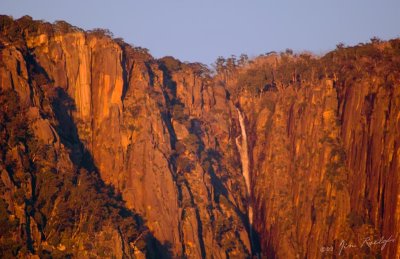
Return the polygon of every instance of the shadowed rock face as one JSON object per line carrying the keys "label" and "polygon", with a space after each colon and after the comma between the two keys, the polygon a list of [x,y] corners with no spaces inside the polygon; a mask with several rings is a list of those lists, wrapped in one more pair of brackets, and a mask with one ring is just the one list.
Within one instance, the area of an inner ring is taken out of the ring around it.
{"label": "shadowed rock face", "polygon": [[[100,31],[85,32],[64,24],[53,25],[32,21],[25,28],[21,21],[10,21],[4,25],[0,39],[0,89],[14,89],[22,106],[29,107],[30,127],[37,138],[51,146],[58,153],[66,154],[69,165],[98,173],[104,183],[121,195],[128,209],[140,215],[153,237],[153,242],[147,242],[147,257],[174,256],[227,258],[232,257],[245,258],[256,253],[279,258],[319,258],[323,247],[333,246],[333,253],[339,253],[341,241],[354,242],[367,237],[394,239],[381,251],[380,247],[345,249],[342,254],[396,256],[400,255],[399,238],[399,190],[400,126],[398,53],[393,51],[390,62],[378,57],[368,73],[354,72],[370,58],[369,54],[360,54],[359,59],[312,59],[318,65],[326,67],[325,60],[332,60],[332,75],[314,76],[313,65],[300,63],[300,57],[258,57],[253,63],[223,70],[213,77],[204,64],[185,64],[171,57],[155,60],[143,49],[135,48]],[[109,229],[119,245],[108,254],[120,257],[129,255],[144,256],[115,229]],[[258,82],[245,86],[242,79],[251,80],[268,68],[272,70],[275,78],[271,84],[259,85],[263,91],[250,91]],[[28,224],[32,233],[40,231],[34,239],[36,246],[28,252],[34,254],[47,242],[46,232],[35,230],[35,218]],[[397,51],[398,46],[383,43],[374,47],[384,52],[384,46]],[[251,194],[253,225],[249,224],[249,194]],[[286,81],[279,69],[290,75],[294,69],[293,80]],[[7,197],[6,202],[12,207],[15,201]],[[341,60],[349,67],[339,67]],[[294,63],[294,68],[283,66]]]}

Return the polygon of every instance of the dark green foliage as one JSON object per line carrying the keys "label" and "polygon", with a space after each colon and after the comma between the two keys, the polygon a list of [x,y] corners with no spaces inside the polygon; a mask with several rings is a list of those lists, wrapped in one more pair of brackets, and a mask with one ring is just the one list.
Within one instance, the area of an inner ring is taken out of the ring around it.
{"label": "dark green foliage", "polygon": [[[221,84],[226,84],[231,80],[235,79],[235,74],[236,76],[238,66],[238,62],[235,55],[231,55],[231,57],[225,59],[224,57],[220,56],[217,59],[213,65],[212,65],[215,70],[217,73],[217,78]],[[245,56],[243,54],[242,56],[241,65],[247,64],[247,60]]]}
{"label": "dark green foliage", "polygon": [[250,93],[256,94],[269,84],[273,88],[274,81],[274,77],[273,73],[272,68],[268,67],[263,68],[265,69],[252,68],[248,69],[245,74],[240,74],[238,78],[238,85],[242,90],[247,89],[245,90],[252,92]]}
{"label": "dark green foliage", "polygon": [[[106,226],[116,226],[128,243],[138,240],[139,248],[144,249],[145,243],[140,241],[147,236],[138,238],[145,229],[137,219],[137,215],[126,209],[124,204],[120,197],[116,196],[112,189],[104,184],[96,172],[89,172],[83,168],[78,170],[67,167],[57,161],[57,151],[53,145],[44,144],[32,134],[28,126],[29,121],[26,115],[25,109],[21,107],[17,93],[12,90],[0,91],[0,136],[0,165],[4,165],[11,180],[15,186],[11,196],[13,204],[25,209],[28,224],[33,217],[44,240],[50,244],[56,246],[62,243],[66,246],[66,251],[33,251],[30,230],[19,236],[17,229],[26,229],[20,225],[18,219],[7,209],[9,204],[1,197],[9,191],[0,179],[0,229],[3,237],[0,241],[0,257],[15,257],[17,253],[36,252],[46,255],[65,257],[68,253],[72,253],[74,242],[73,236],[80,235],[94,236]],[[28,189],[30,185],[32,189],[32,195]],[[106,248],[104,254],[110,253]],[[93,246],[97,245],[89,239]]]}
{"label": "dark green foliage", "polygon": [[32,17],[26,15],[17,20],[17,22],[22,31],[26,30],[29,33],[33,33],[37,31],[38,29],[39,23],[33,21]]}
{"label": "dark green foliage", "polygon": [[0,15],[0,27],[1,31],[5,30],[7,28],[12,25],[13,22],[13,18],[10,16],[4,15]]}
{"label": "dark green foliage", "polygon": [[[1,173],[7,173],[11,180],[16,184],[12,197],[16,205],[23,206],[27,199],[26,194],[27,192],[26,187],[31,180],[30,174],[26,171],[28,164],[21,163],[15,156],[15,149],[20,156],[26,155],[23,147],[30,135],[28,131],[27,122],[24,109],[20,108],[18,95],[12,90],[0,90],[0,123],[0,165],[5,165],[5,170]],[[15,257],[20,249],[28,247],[26,242],[16,236],[17,231],[19,227],[19,220],[8,210],[9,206],[5,199],[0,196],[0,232],[3,238],[0,241],[0,257]],[[9,191],[1,180],[1,194],[2,196]]]}
{"label": "dark green foliage", "polygon": [[171,73],[177,71],[181,68],[181,64],[182,64],[179,60],[174,58],[170,56],[165,56],[167,57],[164,57],[159,60],[161,68],[163,69],[167,69],[169,73]]}
{"label": "dark green foliage", "polygon": [[293,50],[289,48],[286,49],[284,54],[290,56],[294,54]]}
{"label": "dark green foliage", "polygon": [[25,15],[19,19],[15,20],[10,16],[2,15],[0,17],[0,34],[2,34],[9,39],[15,42],[18,41],[22,41],[26,35],[33,36],[42,34],[46,34],[51,37],[55,33],[67,33],[79,31],[83,31],[82,30],[64,21],[57,21],[53,24],[39,20],[33,20],[32,17]]}
{"label": "dark green foliage", "polygon": [[[380,73],[385,69],[387,81],[392,77],[388,75],[398,76],[400,69],[400,40],[396,39],[389,41],[387,45],[378,38],[372,38],[370,44],[362,44],[352,47],[345,47],[344,44],[338,44],[336,50],[328,53],[322,57],[316,57],[307,53],[295,54],[289,49],[279,55],[271,56],[272,55],[262,56],[254,60],[259,63],[254,63],[249,66],[243,72],[238,74],[238,81],[237,86],[240,91],[245,90],[254,95],[273,89],[277,86],[285,87],[292,86],[301,86],[304,82],[313,83],[325,78],[336,79],[340,79],[341,82],[352,81],[363,76],[368,76]],[[227,61],[221,57],[216,62],[217,73],[224,75],[227,65]],[[388,85],[393,85],[389,81]],[[385,44],[384,49],[381,45]]]}
{"label": "dark green foliage", "polygon": [[248,55],[246,54],[241,54],[238,61],[237,62],[238,66],[242,67],[248,65],[249,59]]}
{"label": "dark green foliage", "polygon": [[172,106],[172,115],[175,120],[181,123],[189,122],[188,121],[189,117],[185,112],[184,105],[180,103],[178,103]]}
{"label": "dark green foliage", "polygon": [[45,33],[52,35],[53,33],[53,29],[50,23],[38,20],[33,20],[31,16],[26,15],[17,20],[13,20],[11,16],[2,15],[0,18],[0,33],[9,39],[15,41],[19,41],[23,40],[24,36],[28,35],[32,36],[33,35],[37,35]]}
{"label": "dark green foliage", "polygon": [[68,23],[64,21],[62,21],[58,20],[54,22],[54,28],[56,32],[65,33],[72,32],[73,30],[73,26]]}
{"label": "dark green foliage", "polygon": [[214,64],[215,70],[216,70],[218,74],[222,74],[225,71],[226,67],[225,63],[226,61],[224,57],[220,56],[219,56],[215,62]]}
{"label": "dark green foliage", "polygon": [[113,33],[108,29],[97,28],[93,29],[87,32],[91,35],[99,38],[108,37],[106,38],[111,38],[113,37]]}
{"label": "dark green foliage", "polygon": [[9,148],[24,140],[28,133],[28,128],[26,118],[24,117],[24,113],[21,109],[18,96],[13,90],[4,90],[6,91],[0,89],[0,107],[3,107],[0,111],[0,133],[2,137],[0,143],[2,151],[6,151],[4,149],[8,147]]}

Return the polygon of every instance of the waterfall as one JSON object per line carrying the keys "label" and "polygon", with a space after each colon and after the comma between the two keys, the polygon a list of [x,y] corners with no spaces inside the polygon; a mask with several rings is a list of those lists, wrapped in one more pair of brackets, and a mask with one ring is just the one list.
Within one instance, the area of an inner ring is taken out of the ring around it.
{"label": "waterfall", "polygon": [[239,120],[241,131],[241,142],[239,142],[239,140],[240,136],[236,138],[236,144],[239,150],[242,166],[242,172],[245,179],[246,186],[247,188],[248,196],[250,196],[250,184],[249,165],[248,146],[247,139],[247,135],[245,125],[244,118],[240,110],[237,107],[237,109]]}
{"label": "waterfall", "polygon": [[238,114],[241,132],[241,141],[239,141],[240,137],[240,136],[236,138],[236,144],[238,148],[242,165],[242,171],[245,181],[247,189],[248,200],[249,202],[248,213],[250,226],[250,230],[253,222],[253,214],[251,201],[250,197],[251,195],[250,176],[249,157],[248,144],[247,135],[246,131],[244,118],[241,111],[237,108],[236,107]]}
{"label": "waterfall", "polygon": [[[242,112],[236,107],[238,114],[241,132],[241,136],[236,137],[236,144],[239,151],[242,165],[242,171],[246,186],[247,191],[248,209],[249,231],[250,239],[252,250],[255,249],[253,237],[252,224],[253,226],[253,211],[251,197],[250,171],[249,152],[248,146],[248,142],[246,130],[244,118]],[[241,137],[241,141],[239,140]]]}

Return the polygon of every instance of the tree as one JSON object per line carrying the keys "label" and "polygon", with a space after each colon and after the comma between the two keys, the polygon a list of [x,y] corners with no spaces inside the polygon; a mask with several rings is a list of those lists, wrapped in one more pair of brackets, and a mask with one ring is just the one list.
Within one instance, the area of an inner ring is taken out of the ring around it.
{"label": "tree", "polygon": [[241,54],[238,61],[238,66],[242,67],[248,64],[248,61],[249,59],[247,54]]}
{"label": "tree", "polygon": [[161,66],[162,68],[166,68],[170,73],[179,70],[181,67],[181,62],[177,59],[171,56],[167,56],[160,59]]}
{"label": "tree", "polygon": [[71,31],[72,25],[64,21],[60,20],[56,20],[54,23],[55,30],[60,32],[63,33],[67,33]]}
{"label": "tree", "polygon": [[336,47],[338,50],[343,49],[345,46],[346,45],[342,42],[341,42],[337,44]]}
{"label": "tree", "polygon": [[88,31],[88,33],[89,33],[97,37],[107,37],[111,38],[113,37],[113,33],[108,29],[99,28],[95,28],[93,29]]}
{"label": "tree", "polygon": [[288,48],[285,50],[285,54],[291,56],[292,56],[294,52],[293,51],[292,49]]}
{"label": "tree", "polygon": [[379,37],[375,36],[370,39],[370,40],[372,44],[377,44],[382,43],[382,41]]}
{"label": "tree", "polygon": [[229,57],[226,61],[226,66],[229,72],[231,72],[235,70],[236,66],[236,57],[235,55],[231,55],[231,57]]}
{"label": "tree", "polygon": [[220,56],[219,56],[215,62],[215,64],[214,65],[216,70],[218,74],[221,74],[225,71],[226,67],[226,61],[224,57]]}

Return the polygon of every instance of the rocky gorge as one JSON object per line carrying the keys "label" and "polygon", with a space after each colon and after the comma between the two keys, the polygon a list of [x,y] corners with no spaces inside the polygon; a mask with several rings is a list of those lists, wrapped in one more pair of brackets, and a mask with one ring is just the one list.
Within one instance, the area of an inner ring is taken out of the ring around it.
{"label": "rocky gorge", "polygon": [[375,38],[371,43],[350,47],[341,46],[321,57],[305,53],[294,55],[291,51],[261,55],[253,59],[247,57],[219,59],[213,71],[203,64],[182,62],[172,57],[155,59],[145,49],[132,46],[100,29],[87,32],[61,21],[52,24],[25,17],[15,20],[7,16],[0,16],[0,90],[1,99],[0,218],[1,222],[0,257],[26,257],[201,258],[308,258],[367,257],[396,258],[400,256],[400,40],[381,41]]}

